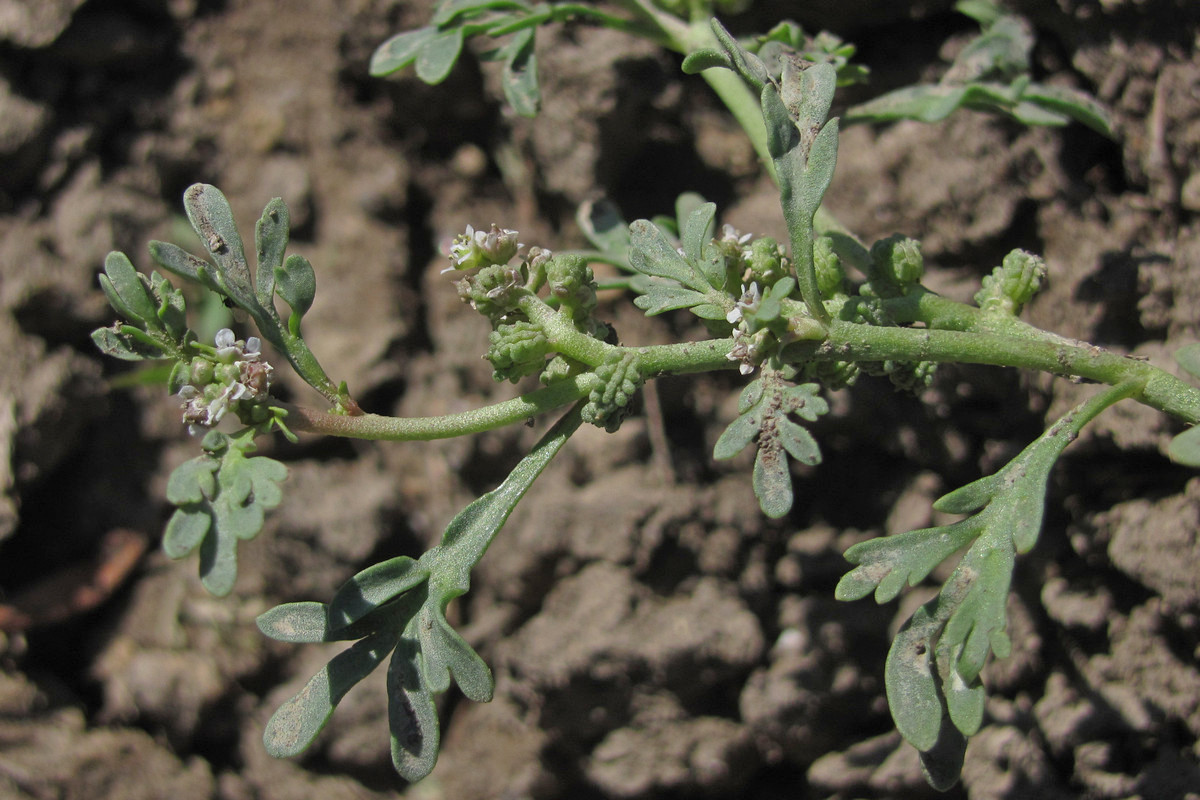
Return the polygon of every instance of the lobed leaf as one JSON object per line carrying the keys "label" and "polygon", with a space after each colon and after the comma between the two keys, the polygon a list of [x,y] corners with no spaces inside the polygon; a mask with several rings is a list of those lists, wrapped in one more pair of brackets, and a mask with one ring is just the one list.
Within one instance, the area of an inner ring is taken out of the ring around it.
{"label": "lobed leaf", "polygon": [[678,252],[658,226],[648,220],[640,219],[630,224],[630,262],[634,269],[646,275],[668,279],[699,292],[704,292],[707,288],[707,282],[699,278],[683,256]]}
{"label": "lobed leaf", "polygon": [[232,590],[237,571],[236,554],[238,541],[253,538],[263,527],[265,511],[277,506],[283,497],[278,484],[288,475],[283,463],[264,457],[246,457],[254,447],[252,428],[234,437],[213,431],[204,440],[205,454],[182,465],[171,474],[167,489],[168,500],[178,506],[168,523],[163,542],[165,554],[174,559],[182,558],[199,548],[199,570],[202,582],[213,595],[224,596]]}
{"label": "lobed leaf", "polygon": [[449,624],[438,602],[425,604],[420,614],[417,627],[423,658],[421,662],[421,673],[426,686],[434,693],[442,693],[449,688],[451,675],[467,697],[476,702],[490,702],[494,691],[494,682],[490,668]]}
{"label": "lobed leaf", "polygon": [[576,222],[590,243],[600,251],[623,263],[627,263],[631,240],[630,227],[621,216],[619,209],[610,201],[602,200],[586,201],[580,205],[576,215]]}
{"label": "lobed leaf", "polygon": [[111,327],[98,328],[90,335],[93,342],[102,353],[122,360],[137,361],[163,358],[164,354],[158,344],[149,344],[140,330],[128,325],[118,325],[116,330]]}
{"label": "lobed leaf", "polygon": [[[645,312],[647,316],[654,316],[673,310],[688,308],[708,303],[707,295],[673,284],[654,281],[650,283],[645,292],[634,299],[634,305]],[[719,318],[724,318],[723,312]]]}

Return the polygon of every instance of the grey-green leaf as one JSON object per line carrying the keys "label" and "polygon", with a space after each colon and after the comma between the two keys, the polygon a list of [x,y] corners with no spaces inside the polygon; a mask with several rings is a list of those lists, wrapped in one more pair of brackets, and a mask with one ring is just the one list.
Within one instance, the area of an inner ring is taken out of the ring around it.
{"label": "grey-green leaf", "polygon": [[289,757],[303,752],[315,739],[327,722],[336,706],[349,690],[378,666],[391,650],[395,640],[394,634],[382,633],[365,638],[336,656],[295,695],[276,710],[264,730],[263,739],[266,750],[274,757]]}
{"label": "grey-green leaf", "polygon": [[111,304],[131,322],[142,322],[154,327],[158,327],[157,306],[150,296],[145,281],[124,253],[114,251],[107,255],[104,266],[105,274],[100,276],[100,282]]}
{"label": "grey-green leaf", "polygon": [[212,518],[208,509],[180,508],[173,513],[166,526],[163,539],[163,549],[166,555],[174,560],[184,558],[198,547],[208,534],[212,523]]}
{"label": "grey-green leaf", "polygon": [[415,61],[416,74],[424,82],[431,85],[439,84],[448,77],[461,52],[464,40],[464,31],[457,27],[450,30],[438,32],[420,45]]}
{"label": "grey-green leaf", "polygon": [[760,440],[752,476],[752,484],[763,513],[771,519],[783,518],[791,509],[794,499],[792,482],[788,462],[781,443],[776,439]]}
{"label": "grey-green leaf", "polygon": [[218,288],[211,280],[211,265],[193,255],[177,245],[171,243],[158,241],[151,241],[148,246],[152,258],[161,266],[171,272],[180,276],[200,283],[212,289]]}
{"label": "grey-green leaf", "polygon": [[419,568],[418,561],[406,556],[398,556],[368,567],[361,571],[340,587],[329,604],[328,616],[332,627],[336,629],[353,623],[385,603],[425,581],[429,575],[428,570]]}
{"label": "grey-green leaf", "polygon": [[513,44],[505,48],[509,53],[502,70],[502,86],[507,102],[519,115],[531,118],[536,116],[539,110],[541,97],[539,88],[537,59],[534,47],[535,29],[529,28],[515,33]]}
{"label": "grey-green leaf", "polygon": [[275,270],[275,291],[291,308],[295,314],[302,316],[310,309],[315,298],[316,286],[315,270],[307,259],[296,254],[287,257],[282,267]]}
{"label": "grey-green leaf", "polygon": [[415,782],[427,776],[436,764],[440,743],[440,729],[432,694],[421,680],[417,661],[421,656],[417,644],[404,638],[397,647],[389,665],[387,685],[388,693],[388,708],[392,761],[398,773],[406,780]]}
{"label": "grey-green leaf", "polygon": [[724,68],[734,70],[734,65],[731,59],[723,52],[711,49],[700,49],[689,54],[682,63],[682,71],[686,74],[696,74],[710,68]]}
{"label": "grey-green leaf", "polygon": [[897,728],[903,737],[921,751],[931,750],[937,743],[943,719],[943,702],[938,692],[934,669],[934,649],[932,641],[941,628],[941,623],[931,617],[927,607],[921,607],[909,620],[896,635],[885,663],[885,678],[888,701]]}
{"label": "grey-green leaf", "polygon": [[267,308],[273,301],[276,270],[283,266],[285,252],[289,239],[290,214],[287,206],[281,198],[274,198],[269,202],[256,226],[256,244],[257,258],[255,279],[256,283],[256,292],[260,305]]}
{"label": "grey-green leaf", "polygon": [[225,195],[214,186],[206,184],[194,184],[185,191],[184,204],[188,218],[202,243],[218,266],[231,298],[248,309],[255,307],[254,288],[245,256],[243,244],[234,219],[232,210]]}
{"label": "grey-green leaf", "polygon": [[422,46],[437,33],[436,27],[429,26],[418,29],[402,32],[388,39],[375,50],[370,61],[369,68],[370,75],[377,77],[386,76],[407,66],[415,60]]}
{"label": "grey-green leaf", "polygon": [[669,279],[702,293],[706,288],[706,282],[695,286],[697,279],[692,269],[658,227],[648,220],[640,219],[630,225],[631,242],[630,263],[638,271],[647,275]]}
{"label": "grey-green leaf", "polygon": [[721,434],[714,446],[713,456],[714,460],[726,460],[733,457],[751,443],[757,436],[760,430],[761,420],[757,414],[743,413],[733,420]]}
{"label": "grey-green leaf", "polygon": [[278,641],[297,643],[314,643],[327,641],[328,619],[325,605],[319,602],[305,601],[278,605],[258,616],[255,623],[263,634]]}

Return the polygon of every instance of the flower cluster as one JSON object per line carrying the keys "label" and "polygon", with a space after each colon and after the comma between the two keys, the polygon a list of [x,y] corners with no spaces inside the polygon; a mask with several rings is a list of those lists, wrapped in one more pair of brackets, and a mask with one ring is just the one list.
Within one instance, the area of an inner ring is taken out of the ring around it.
{"label": "flower cluster", "polygon": [[465,233],[456,237],[448,250],[452,266],[442,271],[466,270],[493,265],[505,265],[515,256],[524,245],[518,241],[519,234],[516,230],[502,229],[493,223],[488,231],[476,230],[468,224]]}
{"label": "flower cluster", "polygon": [[235,339],[233,331],[226,328],[216,334],[212,355],[196,356],[191,362],[188,382],[179,390],[178,395],[183,402],[183,422],[189,425],[189,432],[196,433],[218,425],[231,408],[243,422],[251,425],[266,419],[266,410],[261,404],[268,398],[273,367],[262,358],[260,340],[256,337],[250,337],[244,341]]}

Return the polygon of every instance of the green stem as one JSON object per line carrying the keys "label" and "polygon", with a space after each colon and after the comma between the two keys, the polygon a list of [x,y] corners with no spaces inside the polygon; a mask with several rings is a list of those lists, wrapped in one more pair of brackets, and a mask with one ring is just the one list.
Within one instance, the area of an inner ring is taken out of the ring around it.
{"label": "green stem", "polygon": [[1144,381],[1144,387],[1132,396],[1140,402],[1193,423],[1200,422],[1200,390],[1147,363],[1118,355],[1094,346],[1065,339],[1028,326],[1019,334],[885,327],[840,321],[833,321],[825,342],[800,342],[789,346],[784,352],[787,361],[828,360],[865,362],[891,360],[971,363],[1029,369],[1112,385],[1133,381]]}
{"label": "green stem", "polygon": [[462,436],[525,422],[540,414],[566,405],[586,396],[600,381],[589,373],[568,379],[510,400],[468,411],[440,416],[404,418],[369,414],[354,416],[331,414],[288,404],[280,404],[287,412],[286,422],[293,431],[383,441],[424,441]]}

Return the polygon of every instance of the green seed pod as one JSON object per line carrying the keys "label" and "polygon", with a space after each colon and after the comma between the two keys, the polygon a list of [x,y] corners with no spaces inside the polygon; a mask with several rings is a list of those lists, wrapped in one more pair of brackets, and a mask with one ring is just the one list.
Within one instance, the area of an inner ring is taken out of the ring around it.
{"label": "green seed pod", "polygon": [[540,372],[545,366],[550,343],[538,325],[523,320],[512,323],[502,323],[489,336],[490,347],[485,357],[492,365],[494,370],[493,377],[497,382],[508,380],[515,383],[522,377]]}
{"label": "green seed pod", "polygon": [[214,366],[213,362],[202,357],[197,356],[192,359],[190,366],[190,377],[188,382],[197,387],[203,386],[212,382],[214,378]]}
{"label": "green seed pod", "polygon": [[591,391],[588,401],[581,410],[583,420],[612,432],[618,429],[627,412],[627,407],[633,396],[644,382],[644,378],[640,373],[637,353],[628,353],[596,367],[595,374],[602,382],[600,386]]}
{"label": "green seed pod", "polygon": [[474,275],[463,279],[455,284],[461,298],[477,311],[487,317],[495,324],[506,314],[514,309],[523,289],[523,280],[519,270],[511,266],[493,265],[482,269]]}
{"label": "green seed pod", "polygon": [[846,275],[839,258],[833,249],[832,241],[829,237],[821,236],[814,244],[814,262],[818,288],[823,297],[828,298],[844,293],[844,284]]}
{"label": "green seed pod", "polygon": [[876,270],[888,280],[895,282],[902,291],[909,286],[919,283],[924,271],[924,264],[919,241],[898,234],[878,241],[872,247],[870,253]]}
{"label": "green seed pod", "polygon": [[237,363],[232,364],[219,364],[214,369],[214,377],[217,383],[227,385],[238,381],[241,376],[241,370]]}
{"label": "green seed pod", "polygon": [[975,296],[976,303],[986,311],[999,311],[1015,315],[1040,289],[1044,283],[1047,270],[1044,260],[1038,256],[1018,249],[1005,256],[1001,266],[994,269],[992,273],[983,279],[981,290]]}
{"label": "green seed pod", "polygon": [[764,288],[769,288],[788,273],[788,268],[781,249],[777,241],[770,237],[762,237],[750,243],[747,263],[751,276],[751,280],[756,281]]}
{"label": "green seed pod", "polygon": [[577,322],[582,322],[588,318],[597,305],[596,286],[593,272],[584,257],[576,255],[556,254],[546,262],[546,279],[552,296],[558,299],[561,309]]}

